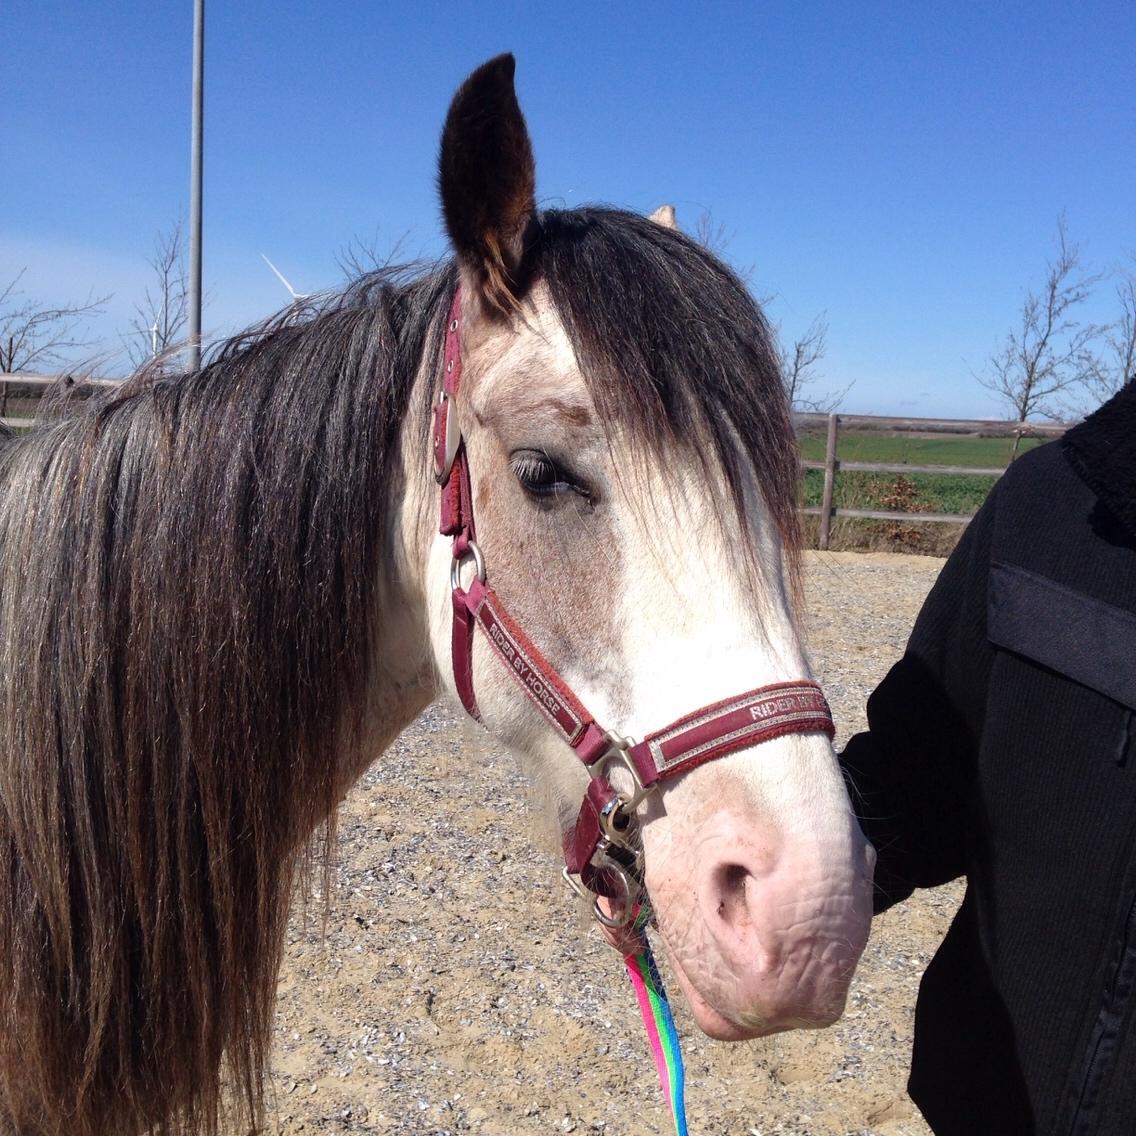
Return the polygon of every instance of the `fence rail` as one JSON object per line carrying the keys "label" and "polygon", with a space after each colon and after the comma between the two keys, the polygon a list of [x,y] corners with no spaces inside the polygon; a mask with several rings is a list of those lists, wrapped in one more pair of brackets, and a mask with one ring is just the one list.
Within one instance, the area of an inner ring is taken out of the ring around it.
{"label": "fence rail", "polygon": [[993,419],[977,420],[875,416],[845,414],[799,413],[793,416],[798,430],[824,427],[833,417],[844,427],[880,430],[889,430],[899,433],[977,434],[993,437],[1011,437],[1018,435],[1029,437],[1058,437],[1067,430],[1067,423],[1040,423]]}
{"label": "fence rail", "polygon": [[[85,386],[114,386],[123,380],[114,378],[97,378],[80,375],[60,374],[53,375],[25,372],[0,373],[0,424],[11,429],[27,428],[35,414],[40,397],[46,389],[70,380]],[[11,395],[12,388],[29,388],[36,393],[20,397]]]}
{"label": "fence rail", "polygon": [[823,427],[826,432],[825,461],[802,461],[803,468],[824,470],[821,506],[802,506],[802,513],[820,516],[818,547],[827,551],[830,541],[832,520],[838,516],[863,519],[967,524],[972,517],[965,514],[927,513],[856,509],[836,506],[834,500],[837,475],[842,472],[918,473],[1001,477],[1006,467],[991,468],[944,465],[920,465],[899,463],[841,462],[838,456],[839,427],[903,434],[949,434],[1012,438],[1033,437],[1058,438],[1068,428],[1063,424],[1040,424],[1017,421],[991,420],[967,420],[883,417],[833,414],[799,414],[794,417],[798,433]]}
{"label": "fence rail", "polygon": [[48,375],[39,373],[23,372],[8,372],[0,374],[0,383],[6,384],[46,388],[68,379],[88,385],[107,386],[113,386],[123,382],[121,378],[74,376],[68,373]]}

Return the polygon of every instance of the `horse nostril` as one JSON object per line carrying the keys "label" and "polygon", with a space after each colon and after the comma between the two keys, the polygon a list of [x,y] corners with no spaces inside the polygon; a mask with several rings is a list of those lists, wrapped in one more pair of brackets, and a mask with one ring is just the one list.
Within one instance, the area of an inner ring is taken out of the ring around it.
{"label": "horse nostril", "polygon": [[744,892],[746,881],[750,872],[740,864],[732,864],[725,867],[722,872],[724,888],[730,892]]}
{"label": "horse nostril", "polygon": [[750,871],[741,864],[727,864],[719,867],[716,872],[715,888],[718,894],[717,911],[719,918],[737,930],[749,925],[752,920],[747,901],[747,884],[752,878]]}

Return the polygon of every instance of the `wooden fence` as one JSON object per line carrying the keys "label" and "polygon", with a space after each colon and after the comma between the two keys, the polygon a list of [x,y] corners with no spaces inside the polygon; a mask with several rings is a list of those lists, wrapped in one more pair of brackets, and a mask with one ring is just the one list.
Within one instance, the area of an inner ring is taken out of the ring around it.
{"label": "wooden fence", "polygon": [[[1066,430],[1065,424],[1048,425],[1011,421],[902,418],[855,415],[802,413],[794,416],[798,433],[823,429],[827,432],[824,461],[802,461],[803,468],[824,470],[821,506],[803,506],[802,512],[820,516],[818,547],[829,548],[832,521],[836,516],[899,521],[968,523],[970,516],[963,514],[900,512],[836,507],[833,502],[838,473],[854,471],[905,474],[917,473],[956,475],[1001,476],[1005,468],[978,468],[962,466],[840,461],[838,450],[840,429],[868,430],[910,435],[943,434],[968,434],[989,437],[1058,437]],[[0,420],[7,426],[26,426],[35,409],[35,399],[8,398],[11,386],[42,389],[52,386],[67,376],[18,373],[0,374]],[[113,385],[122,380],[105,378],[86,380],[95,385]]]}
{"label": "wooden fence", "polygon": [[1047,425],[1014,421],[901,418],[832,414],[799,414],[794,417],[798,433],[824,428],[827,434],[824,461],[802,461],[803,468],[824,470],[821,506],[802,506],[802,512],[820,516],[818,547],[826,550],[829,546],[832,519],[837,516],[900,521],[966,523],[972,518],[964,514],[901,512],[835,507],[834,498],[837,476],[842,471],[853,471],[903,474],[920,473],[947,475],[1001,476],[1005,468],[979,468],[963,466],[840,461],[838,451],[838,440],[841,426],[861,431],[870,430],[900,434],[964,434],[988,437],[1058,437],[1068,428],[1063,424]]}
{"label": "wooden fence", "polygon": [[[6,427],[26,427],[35,414],[40,395],[46,389],[72,377],[66,374],[49,375],[24,372],[0,373],[0,421]],[[105,378],[90,378],[83,376],[82,382],[89,385],[112,386],[122,381],[121,379]],[[21,396],[18,388],[28,388],[37,392],[33,397]]]}

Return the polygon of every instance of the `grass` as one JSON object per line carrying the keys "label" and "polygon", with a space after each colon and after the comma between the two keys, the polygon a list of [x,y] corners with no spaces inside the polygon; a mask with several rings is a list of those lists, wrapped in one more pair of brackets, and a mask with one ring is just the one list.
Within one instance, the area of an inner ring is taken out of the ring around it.
{"label": "grass", "polygon": [[[836,507],[912,512],[943,513],[972,515],[977,510],[995,483],[995,477],[963,475],[871,473],[854,471],[838,473],[834,493]],[[822,502],[823,470],[806,470],[804,481],[804,504],[818,507]]]}

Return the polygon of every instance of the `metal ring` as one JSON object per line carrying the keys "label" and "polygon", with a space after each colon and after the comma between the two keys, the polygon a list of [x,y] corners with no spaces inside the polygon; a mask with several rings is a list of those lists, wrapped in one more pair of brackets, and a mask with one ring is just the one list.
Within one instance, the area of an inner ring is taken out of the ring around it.
{"label": "metal ring", "polygon": [[608,858],[603,867],[597,870],[612,872],[619,878],[623,886],[623,897],[620,903],[620,916],[608,916],[599,905],[599,897],[592,892],[564,866],[561,871],[562,880],[578,897],[593,900],[592,914],[605,927],[616,929],[627,926],[635,916],[637,899],[642,893],[642,888],[622,866]]}
{"label": "metal ring", "polygon": [[[623,894],[618,916],[609,916],[601,909],[598,895],[593,904],[593,915],[603,926],[614,929],[625,927],[633,920],[635,914],[634,901],[640,890],[627,871],[621,865],[607,858],[602,867],[597,870],[615,874],[622,884]],[[605,897],[611,899],[615,897]]]}
{"label": "metal ring", "polygon": [[446,374],[452,373],[454,366],[454,360],[450,359],[446,364]]}
{"label": "metal ring", "polygon": [[625,927],[635,918],[630,904],[624,904],[619,917],[614,918],[605,914],[599,904],[598,897],[593,904],[593,917],[606,928],[617,929]]}
{"label": "metal ring", "polygon": [[454,319],[451,323],[449,329],[450,332],[455,332],[458,328],[459,324],[457,319]]}
{"label": "metal ring", "polygon": [[484,557],[476,541],[470,540],[467,544],[466,552],[461,555],[452,557],[450,574],[451,590],[456,591],[462,590],[460,578],[461,565],[467,556],[472,556],[475,569],[476,577],[481,583],[485,583],[486,577],[486,567]]}
{"label": "metal ring", "polygon": [[616,796],[601,809],[599,816],[599,825],[606,839],[614,845],[634,851],[638,847],[639,839],[639,828],[638,821],[633,809],[628,808],[627,804],[620,796]]}

